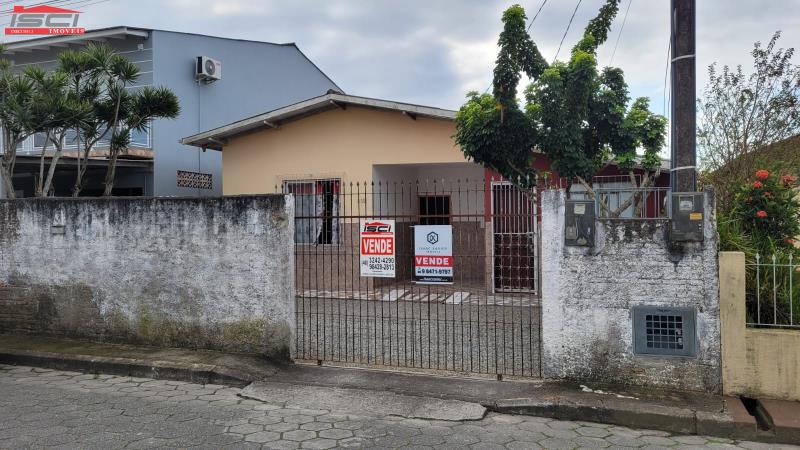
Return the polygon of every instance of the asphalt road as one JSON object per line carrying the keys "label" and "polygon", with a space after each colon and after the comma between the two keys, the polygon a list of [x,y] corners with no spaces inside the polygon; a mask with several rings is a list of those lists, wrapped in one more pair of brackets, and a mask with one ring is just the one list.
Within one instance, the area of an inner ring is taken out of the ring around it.
{"label": "asphalt road", "polygon": [[279,397],[265,402],[242,398],[240,389],[214,385],[99,375],[0,365],[0,448],[103,448],[273,448],[277,449],[378,448],[524,449],[547,448],[772,448],[779,446],[694,436],[672,436],[667,433],[580,422],[559,421],[541,418],[492,414],[478,421],[435,421],[379,415],[355,415],[328,402],[325,409],[303,409],[287,406],[287,401]]}

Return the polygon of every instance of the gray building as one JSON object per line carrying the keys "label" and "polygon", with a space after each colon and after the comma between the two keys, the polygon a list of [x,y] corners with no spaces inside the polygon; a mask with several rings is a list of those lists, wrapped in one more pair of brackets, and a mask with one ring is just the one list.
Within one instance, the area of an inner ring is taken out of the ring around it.
{"label": "gray building", "polygon": [[[49,69],[55,68],[58,53],[68,48],[78,49],[90,42],[105,42],[140,67],[141,75],[133,89],[151,85],[168,87],[178,96],[182,112],[176,120],[154,120],[148,132],[133,135],[132,146],[119,164],[115,184],[115,195],[176,196],[213,196],[222,194],[221,156],[219,152],[206,151],[178,143],[180,138],[218,127],[236,120],[323,94],[330,90],[341,91],[338,86],[307,58],[294,43],[280,44],[217,37],[187,33],[122,26],[88,31],[84,35],[52,36],[9,43],[4,57],[11,60],[15,71],[35,63]],[[15,189],[25,196],[32,195],[34,183],[37,176],[42,137],[32,136],[18,149],[19,155],[14,177]],[[85,195],[96,195],[101,192],[105,166],[101,142],[87,174]],[[55,195],[69,195],[75,176],[75,158],[62,158],[55,182]],[[198,57],[206,57],[219,62],[214,77],[221,74],[217,81],[208,76],[198,78]]]}

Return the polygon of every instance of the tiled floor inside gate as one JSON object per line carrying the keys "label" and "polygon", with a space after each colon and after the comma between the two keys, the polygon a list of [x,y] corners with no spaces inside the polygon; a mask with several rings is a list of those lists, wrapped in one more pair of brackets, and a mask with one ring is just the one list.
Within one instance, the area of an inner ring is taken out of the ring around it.
{"label": "tiled floor inside gate", "polygon": [[300,292],[301,297],[306,298],[364,300],[389,302],[404,301],[461,305],[479,305],[523,307],[540,305],[540,300],[532,293],[489,293],[454,289],[445,291],[408,287],[388,287],[369,291],[351,290],[325,290],[307,289]]}
{"label": "tiled floor inside gate", "polygon": [[400,300],[386,301],[313,297],[298,297],[296,302],[297,336],[295,344],[296,358],[311,361],[318,360],[370,366],[397,367],[444,371],[471,374],[499,374],[530,377],[540,375],[539,338],[540,308],[536,306],[520,306],[516,299],[514,305],[486,304],[484,298],[479,298],[480,302],[471,304],[465,298],[460,305],[443,301],[407,301],[404,293]]}

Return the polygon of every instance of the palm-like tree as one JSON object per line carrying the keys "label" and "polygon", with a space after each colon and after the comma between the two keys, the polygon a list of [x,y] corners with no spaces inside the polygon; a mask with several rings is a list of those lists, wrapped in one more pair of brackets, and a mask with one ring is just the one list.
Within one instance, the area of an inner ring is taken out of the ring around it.
{"label": "palm-like tree", "polygon": [[130,146],[130,135],[132,130],[145,131],[152,119],[159,118],[176,118],[180,111],[179,103],[176,95],[168,89],[163,87],[157,88],[147,87],[132,93],[127,90],[139,78],[139,70],[136,65],[124,57],[115,53],[109,46],[100,44],[86,49],[89,54],[95,72],[105,79],[106,100],[96,104],[98,116],[108,117],[107,126],[110,132],[109,159],[104,184],[104,196],[111,196],[113,189],[118,156]]}
{"label": "palm-like tree", "polygon": [[[93,111],[90,103],[80,98],[79,92],[70,88],[70,75],[60,69],[49,73],[37,66],[30,66],[24,70],[24,76],[32,81],[34,86],[33,103],[33,109],[35,122],[34,131],[45,135],[45,142],[41,153],[39,176],[36,186],[36,196],[47,196],[51,190],[55,170],[62,155],[68,132],[80,127],[85,121],[89,119]],[[47,144],[53,144],[54,151],[45,177],[45,170]]]}
{"label": "palm-like tree", "polygon": [[[11,179],[18,145],[33,133],[44,133],[45,141],[41,156],[37,195],[47,195],[51,188],[55,170],[70,132],[74,132],[78,151],[78,170],[72,195],[78,196],[82,188],[90,151],[101,140],[109,140],[109,154],[104,193],[107,197],[112,193],[118,156],[130,146],[131,131],[145,131],[154,118],[176,118],[180,111],[178,100],[174,93],[163,87],[147,87],[134,91],[129,90],[139,77],[139,70],[136,65],[117,53],[109,45],[92,43],[80,51],[67,50],[59,54],[59,67],[53,74],[36,67],[26,69],[23,74],[12,74],[8,61],[0,58],[0,122],[4,152],[0,161],[0,172],[8,197],[15,197]],[[50,144],[55,149],[49,168],[45,174],[46,152]],[[0,55],[4,50],[0,44]]]}
{"label": "palm-like tree", "polygon": [[[7,198],[16,198],[12,180],[16,158],[17,147],[32,133],[32,126],[34,122],[33,105],[33,85],[30,80],[18,74],[13,74],[10,69],[10,62],[0,57],[0,128],[2,128],[2,144],[3,152],[0,161],[0,176],[3,180],[5,194]],[[0,46],[0,54],[4,53],[4,47]]]}
{"label": "palm-like tree", "polygon": [[69,79],[69,88],[76,99],[86,103],[91,110],[86,119],[75,124],[74,135],[74,142],[76,149],[76,178],[72,190],[72,197],[78,197],[83,187],[83,179],[88,167],[88,160],[91,149],[108,134],[108,127],[104,125],[109,121],[109,116],[102,104],[103,100],[101,85],[102,81],[102,71],[98,69],[110,53],[108,47],[93,43],[89,43],[82,51],[67,50],[58,55],[59,65],[59,71],[66,74]]}

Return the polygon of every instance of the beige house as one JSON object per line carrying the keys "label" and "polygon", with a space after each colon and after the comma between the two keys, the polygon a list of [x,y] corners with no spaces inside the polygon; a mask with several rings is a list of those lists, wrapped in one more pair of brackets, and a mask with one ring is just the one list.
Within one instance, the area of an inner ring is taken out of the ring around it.
{"label": "beige house", "polygon": [[[383,100],[331,93],[182,139],[182,143],[222,152],[224,195],[293,193],[295,212],[296,359],[425,368],[449,368],[456,371],[531,375],[540,373],[538,354],[538,276],[535,196],[520,190],[467,159],[453,140],[455,111]],[[430,270],[416,253],[415,245],[431,240],[428,225],[452,234],[450,275],[434,281],[419,278]],[[394,226],[394,256],[373,266],[361,256],[362,233],[377,223]],[[378,276],[369,271],[383,264],[392,267]],[[424,231],[424,239],[414,239]]]}
{"label": "beige house", "polygon": [[462,177],[483,178],[483,168],[466,161],[462,152],[453,142],[455,112],[437,108],[331,93],[183,139],[182,143],[209,149],[223,150],[223,191],[225,195],[272,193],[285,182],[293,180],[338,180],[342,183],[361,183],[401,177],[423,178],[438,175],[457,175]]}
{"label": "beige house", "polygon": [[[182,139],[183,144],[222,151],[224,195],[233,195],[284,192],[295,194],[295,241],[297,245],[298,289],[321,290],[332,296],[361,297],[414,295],[410,285],[413,268],[413,226],[418,225],[452,225],[455,272],[454,286],[441,292],[442,298],[462,291],[462,297],[493,294],[500,289],[531,294],[535,291],[535,225],[533,199],[498,179],[493,181],[482,166],[468,161],[453,141],[455,111],[335,93],[331,93]],[[394,278],[367,278],[359,276],[359,221],[376,220],[395,220],[397,270]],[[379,286],[394,286],[387,291]]]}

